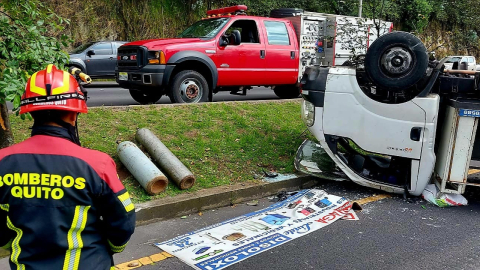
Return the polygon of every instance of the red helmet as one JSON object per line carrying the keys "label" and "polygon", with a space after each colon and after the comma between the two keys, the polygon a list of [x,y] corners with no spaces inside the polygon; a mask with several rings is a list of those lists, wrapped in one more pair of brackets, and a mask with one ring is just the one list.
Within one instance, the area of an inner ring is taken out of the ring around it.
{"label": "red helmet", "polygon": [[62,110],[83,113],[87,113],[86,98],[82,92],[76,79],[66,71],[58,70],[53,64],[49,64],[45,70],[42,70],[35,73],[28,79],[25,91],[21,99],[20,114],[43,110]]}

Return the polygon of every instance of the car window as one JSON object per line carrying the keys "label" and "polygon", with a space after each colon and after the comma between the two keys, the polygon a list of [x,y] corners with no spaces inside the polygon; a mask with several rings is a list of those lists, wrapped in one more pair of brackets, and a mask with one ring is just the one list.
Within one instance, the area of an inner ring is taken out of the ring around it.
{"label": "car window", "polygon": [[474,58],[473,57],[469,57],[468,61],[469,60],[468,62],[470,63],[474,63]]}
{"label": "car window", "polygon": [[459,57],[450,57],[450,59],[449,57],[445,63],[451,63],[458,62],[462,59]]}
{"label": "car window", "polygon": [[228,18],[218,18],[214,19],[202,20],[195,23],[189,27],[178,36],[180,38],[212,38],[217,35],[217,34],[225,25],[230,19]]}
{"label": "car window", "polygon": [[463,62],[467,62],[467,58],[465,57],[463,57],[460,62],[463,63]]}
{"label": "car window", "polygon": [[78,54],[82,52],[86,49],[93,45],[95,43],[93,42],[88,42],[90,43],[86,43],[79,46],[70,52],[72,54]]}
{"label": "car window", "polygon": [[95,55],[109,55],[113,54],[112,47],[111,43],[107,42],[109,43],[98,43],[90,49],[95,50]]}
{"label": "car window", "polygon": [[256,23],[254,20],[236,20],[225,32],[226,35],[230,35],[234,30],[238,30],[240,32],[241,36],[241,43],[259,43],[258,31]]}
{"label": "car window", "polygon": [[290,45],[290,42],[288,32],[285,23],[281,22],[266,21],[264,22],[267,32],[268,43],[271,45]]}

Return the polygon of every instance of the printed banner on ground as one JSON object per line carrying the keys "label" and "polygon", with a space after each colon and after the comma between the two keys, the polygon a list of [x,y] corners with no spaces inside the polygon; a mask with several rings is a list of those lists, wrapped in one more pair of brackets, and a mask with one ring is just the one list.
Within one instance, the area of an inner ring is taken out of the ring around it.
{"label": "printed banner on ground", "polygon": [[350,219],[356,219],[352,216],[349,216],[352,204],[344,198],[328,194],[324,190],[313,189],[309,190],[303,190],[285,200],[272,205],[267,208],[254,212],[220,223],[189,233],[161,243],[155,244],[161,249],[177,257],[195,269],[210,270],[222,269],[238,262],[319,229],[345,216]]}

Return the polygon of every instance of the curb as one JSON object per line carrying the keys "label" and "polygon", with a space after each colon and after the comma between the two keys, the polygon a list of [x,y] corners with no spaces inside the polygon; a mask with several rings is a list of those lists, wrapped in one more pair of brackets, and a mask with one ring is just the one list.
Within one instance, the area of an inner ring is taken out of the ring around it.
{"label": "curb", "polygon": [[310,188],[316,185],[319,179],[311,176],[299,176],[299,177],[272,183],[238,184],[225,187],[225,186],[201,190],[194,193],[178,195],[174,197],[169,197],[163,198],[153,201],[142,203],[136,205],[136,212],[137,226],[185,215],[196,213],[214,208],[218,208],[268,196],[274,195],[281,191],[293,191],[306,188]]}
{"label": "curb", "polygon": [[285,99],[263,100],[250,100],[228,101],[209,102],[197,103],[183,103],[163,104],[133,105],[129,105],[107,106],[102,106],[90,107],[89,110],[101,109],[105,109],[126,110],[141,108],[146,108],[144,107],[151,108],[149,107],[156,108],[174,107],[181,106],[205,106],[218,104],[243,103],[257,104],[274,103],[280,103],[297,102],[301,101],[301,98],[295,98],[293,99]]}

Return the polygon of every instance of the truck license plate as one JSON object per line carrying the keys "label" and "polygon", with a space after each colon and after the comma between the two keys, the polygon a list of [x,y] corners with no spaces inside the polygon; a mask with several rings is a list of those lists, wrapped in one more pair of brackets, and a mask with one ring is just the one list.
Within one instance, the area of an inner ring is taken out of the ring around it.
{"label": "truck license plate", "polygon": [[463,109],[460,109],[459,112],[459,116],[474,117],[478,118],[479,116],[480,118],[480,110]]}
{"label": "truck license plate", "polygon": [[126,72],[119,72],[119,80],[122,80],[127,81],[128,79],[128,73]]}

